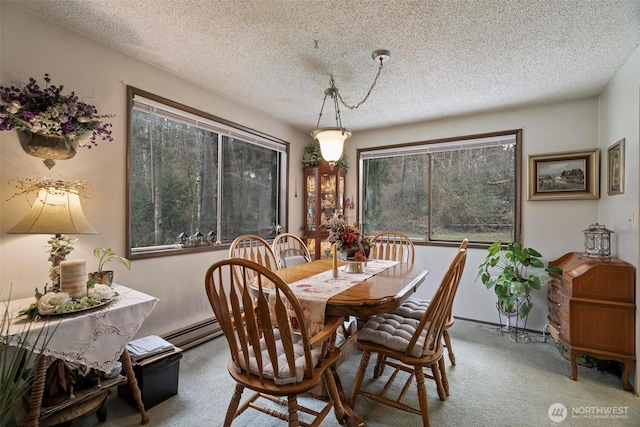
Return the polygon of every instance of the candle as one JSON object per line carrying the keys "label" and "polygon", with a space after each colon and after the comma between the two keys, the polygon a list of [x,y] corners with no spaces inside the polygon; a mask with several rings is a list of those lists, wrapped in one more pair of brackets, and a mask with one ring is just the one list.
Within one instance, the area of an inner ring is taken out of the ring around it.
{"label": "candle", "polygon": [[332,267],[333,277],[336,278],[338,277],[337,255],[337,248],[335,244],[333,244],[332,247]]}
{"label": "candle", "polygon": [[71,298],[80,298],[87,295],[87,290],[86,285],[87,281],[86,264],[85,260],[81,259],[74,260],[65,260],[60,262],[60,290],[69,294]]}

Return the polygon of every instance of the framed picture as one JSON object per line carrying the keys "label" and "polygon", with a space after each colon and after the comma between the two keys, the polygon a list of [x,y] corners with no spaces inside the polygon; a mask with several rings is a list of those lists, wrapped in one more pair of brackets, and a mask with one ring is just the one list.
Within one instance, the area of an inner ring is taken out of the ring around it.
{"label": "framed picture", "polygon": [[552,154],[528,155],[528,200],[590,199],[599,199],[599,152],[597,148],[592,150],[556,153]]}
{"label": "framed picture", "polygon": [[625,139],[623,138],[608,148],[608,158],[607,162],[608,168],[607,191],[608,195],[613,195],[624,194],[625,161]]}

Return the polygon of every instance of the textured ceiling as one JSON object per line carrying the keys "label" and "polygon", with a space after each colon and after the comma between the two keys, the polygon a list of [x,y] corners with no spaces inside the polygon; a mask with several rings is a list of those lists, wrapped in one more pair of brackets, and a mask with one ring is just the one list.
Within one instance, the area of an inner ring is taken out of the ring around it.
{"label": "textured ceiling", "polygon": [[[392,54],[368,100],[355,111],[341,107],[342,124],[353,131],[485,111],[597,95],[640,44],[640,0],[450,0],[432,1],[376,0],[50,0],[44,1],[20,0],[19,5],[46,18],[174,74],[197,85],[265,113],[307,132],[315,128],[323,97],[332,75],[346,103],[357,104],[366,94],[378,68],[370,56],[375,49],[389,49]],[[320,126],[333,126],[333,108],[326,109]]]}

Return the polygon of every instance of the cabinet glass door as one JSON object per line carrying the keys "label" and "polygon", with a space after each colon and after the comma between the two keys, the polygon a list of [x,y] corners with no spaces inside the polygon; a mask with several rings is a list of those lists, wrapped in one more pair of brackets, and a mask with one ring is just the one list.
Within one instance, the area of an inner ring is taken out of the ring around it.
{"label": "cabinet glass door", "polygon": [[316,176],[312,175],[308,175],[306,178],[306,183],[307,203],[306,210],[307,220],[306,218],[307,226],[307,231],[316,231],[316,219],[317,215],[316,208],[316,191],[317,185],[316,180]]}
{"label": "cabinet glass door", "polygon": [[321,177],[321,206],[323,217],[323,222],[328,219],[334,216],[337,208],[336,203],[336,175],[323,174]]}

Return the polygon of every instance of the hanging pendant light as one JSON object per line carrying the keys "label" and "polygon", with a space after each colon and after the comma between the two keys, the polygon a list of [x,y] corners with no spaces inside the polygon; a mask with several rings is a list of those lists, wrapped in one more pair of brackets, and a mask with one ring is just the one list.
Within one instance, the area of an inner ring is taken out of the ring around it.
{"label": "hanging pendant light", "polygon": [[344,142],[351,136],[351,132],[342,126],[338,102],[337,90],[332,76],[331,81],[331,87],[325,90],[325,96],[318,121],[319,124],[327,97],[329,96],[333,99],[336,116],[336,127],[322,128],[316,128],[311,135],[319,144],[322,157],[328,162],[331,169],[341,157],[343,152]]}
{"label": "hanging pendant light", "polygon": [[[346,104],[342,98],[333,78],[330,79],[330,87],[326,89],[316,128],[310,135],[319,143],[322,158],[328,162],[331,169],[342,156],[344,147],[344,142],[351,136],[351,132],[342,126],[338,99],[346,107],[350,109],[356,109],[366,101],[375,85],[383,67],[383,61],[389,58],[390,52],[387,50],[377,50],[373,52],[372,56],[375,61],[379,61],[379,66],[378,71],[372,84],[363,100],[353,106]],[[336,125],[335,127],[319,128],[320,122],[326,101],[327,97],[331,97],[334,105]]]}

